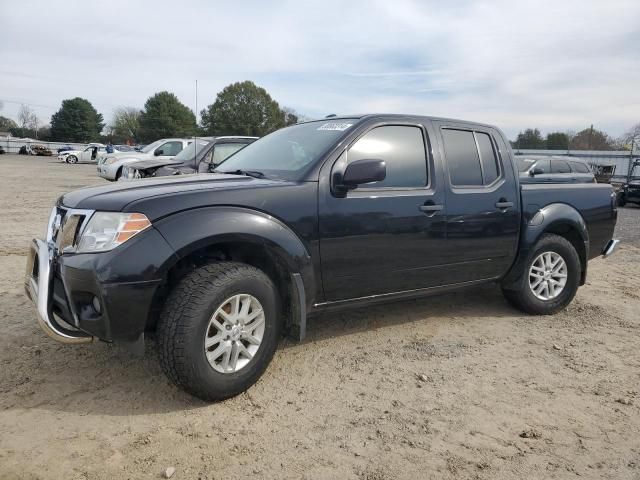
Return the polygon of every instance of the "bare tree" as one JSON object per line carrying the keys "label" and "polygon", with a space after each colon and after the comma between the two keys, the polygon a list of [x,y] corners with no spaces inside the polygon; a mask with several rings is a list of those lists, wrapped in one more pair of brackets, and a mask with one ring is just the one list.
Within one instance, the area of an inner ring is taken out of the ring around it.
{"label": "bare tree", "polygon": [[22,104],[18,112],[18,121],[20,128],[25,129],[30,128],[33,122],[33,118],[35,115],[35,113],[28,105]]}
{"label": "bare tree", "polygon": [[139,141],[139,127],[140,111],[133,107],[119,107],[114,110],[113,119],[112,134],[135,141]]}
{"label": "bare tree", "polygon": [[621,137],[619,141],[622,147],[622,148],[631,150],[632,151],[636,150],[640,150],[640,123],[638,123],[629,130]]}

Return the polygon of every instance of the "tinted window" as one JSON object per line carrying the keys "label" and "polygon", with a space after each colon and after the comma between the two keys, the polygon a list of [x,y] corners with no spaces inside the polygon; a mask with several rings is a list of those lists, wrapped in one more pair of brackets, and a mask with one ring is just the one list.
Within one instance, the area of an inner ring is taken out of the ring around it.
{"label": "tinted window", "polygon": [[347,156],[348,163],[363,159],[380,159],[386,162],[386,177],[384,181],[361,185],[358,188],[401,188],[424,187],[427,183],[427,170],[426,153],[422,130],[416,127],[404,126],[386,126],[373,129],[360,138],[348,151]]}
{"label": "tinted window", "polygon": [[551,160],[551,172],[554,173],[570,173],[571,171],[569,165],[566,161],[562,160]]}
{"label": "tinted window", "polygon": [[471,131],[467,131],[448,129],[443,129],[442,131],[446,161],[448,166],[451,182],[454,185],[460,186],[469,185],[482,185],[483,183],[479,157],[473,133]]}
{"label": "tinted window", "polygon": [[582,173],[591,173],[588,166],[585,164],[578,162],[570,162],[571,166],[573,172]]}
{"label": "tinted window", "polygon": [[476,139],[478,144],[484,179],[484,184],[488,185],[494,182],[499,176],[499,170],[497,158],[490,138],[488,134],[479,132],[475,132]]}
{"label": "tinted window", "polygon": [[178,154],[183,148],[182,142],[168,142],[159,147],[162,151],[162,156],[174,156]]}

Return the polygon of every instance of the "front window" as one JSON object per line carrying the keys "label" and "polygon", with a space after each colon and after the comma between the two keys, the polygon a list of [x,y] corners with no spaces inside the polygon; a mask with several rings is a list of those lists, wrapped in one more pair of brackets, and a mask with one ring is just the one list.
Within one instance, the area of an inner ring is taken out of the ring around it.
{"label": "front window", "polygon": [[[171,156],[171,157],[175,156],[183,150],[183,142],[174,141],[172,142],[166,142],[156,150],[156,154],[164,156]],[[160,152],[162,153],[157,153]]]}
{"label": "front window", "polygon": [[153,151],[159,146],[162,144],[162,140],[158,140],[158,141],[152,143],[146,146],[140,150],[143,153],[149,153]]}
{"label": "front window", "polygon": [[185,148],[178,153],[173,160],[178,161],[183,161],[196,158],[194,157],[199,154],[205,146],[206,146],[211,142],[204,140],[198,140],[191,143]]}
{"label": "front window", "polygon": [[516,158],[516,162],[517,166],[519,172],[524,172],[528,171],[535,162],[536,160],[532,159],[522,158]]}
{"label": "front window", "polygon": [[298,180],[308,168],[321,158],[356,123],[356,119],[326,119],[326,120],[303,123],[281,129],[262,138],[235,153],[219,165],[215,172],[233,172],[238,170],[259,171],[267,176],[289,180]]}

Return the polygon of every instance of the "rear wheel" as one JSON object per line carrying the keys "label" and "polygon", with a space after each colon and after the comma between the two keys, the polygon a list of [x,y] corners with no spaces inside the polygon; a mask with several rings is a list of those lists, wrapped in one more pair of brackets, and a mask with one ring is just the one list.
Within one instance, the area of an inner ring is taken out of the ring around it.
{"label": "rear wheel", "polygon": [[219,400],[236,395],[247,389],[257,381],[269,364],[277,347],[281,332],[280,308],[277,290],[269,277],[260,270],[249,265],[233,262],[221,262],[199,268],[187,275],[173,290],[167,300],[159,321],[157,338],[160,363],[165,373],[174,383],[190,393],[206,401]]}
{"label": "rear wheel", "polygon": [[504,296],[515,307],[527,313],[534,314],[552,314],[564,308],[571,302],[575,295],[580,282],[581,268],[580,260],[576,251],[572,244],[564,238],[553,234],[546,234],[537,243],[527,263],[521,287],[517,290],[503,289]]}

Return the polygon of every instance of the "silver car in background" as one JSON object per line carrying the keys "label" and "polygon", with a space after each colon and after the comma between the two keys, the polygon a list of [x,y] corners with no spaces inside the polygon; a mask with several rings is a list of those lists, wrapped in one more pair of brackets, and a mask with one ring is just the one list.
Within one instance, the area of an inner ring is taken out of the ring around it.
{"label": "silver car in background", "polygon": [[142,160],[153,159],[169,159],[174,157],[191,143],[194,139],[182,138],[167,138],[158,140],[146,146],[139,152],[123,152],[103,155],[98,160],[97,173],[101,177],[111,181],[117,181],[122,174],[122,170],[124,166],[130,163]]}

